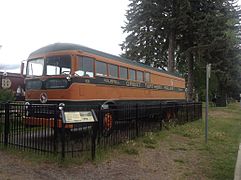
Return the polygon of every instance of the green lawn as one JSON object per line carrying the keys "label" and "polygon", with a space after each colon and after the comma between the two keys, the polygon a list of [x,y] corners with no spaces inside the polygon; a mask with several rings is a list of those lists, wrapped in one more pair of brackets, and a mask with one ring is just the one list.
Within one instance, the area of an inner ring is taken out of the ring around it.
{"label": "green lawn", "polygon": [[211,179],[233,179],[234,172],[238,149],[241,138],[241,106],[237,103],[235,104],[231,104],[227,107],[221,108],[217,107],[209,108],[208,140],[208,142],[206,145],[204,135],[205,121],[204,119],[205,109],[203,109],[203,120],[201,120],[190,123],[171,129],[168,133],[172,133],[186,137],[187,137],[189,142],[192,146],[192,152],[194,149],[202,160],[199,169],[207,174],[204,174]]}
{"label": "green lawn", "polygon": [[200,144],[199,147],[205,147],[205,151],[203,151],[203,154],[206,155],[210,162],[211,170],[210,174],[212,178],[219,179],[233,179],[234,172],[237,155],[239,145],[241,138],[241,109],[239,103],[235,104],[231,104],[226,108],[211,108],[210,113],[209,130],[209,134],[208,145]]}

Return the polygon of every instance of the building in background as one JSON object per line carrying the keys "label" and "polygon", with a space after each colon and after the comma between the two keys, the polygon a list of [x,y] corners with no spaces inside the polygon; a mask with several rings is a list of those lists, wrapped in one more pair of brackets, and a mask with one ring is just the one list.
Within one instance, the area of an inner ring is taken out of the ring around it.
{"label": "building in background", "polygon": [[24,77],[17,73],[14,73],[0,72],[0,89],[11,89],[15,95],[16,96],[16,100],[24,100],[25,92],[24,81]]}

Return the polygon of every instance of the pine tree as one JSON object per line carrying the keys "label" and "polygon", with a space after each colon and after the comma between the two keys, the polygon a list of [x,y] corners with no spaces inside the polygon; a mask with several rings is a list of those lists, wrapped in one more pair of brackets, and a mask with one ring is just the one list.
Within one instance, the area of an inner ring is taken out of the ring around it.
{"label": "pine tree", "polygon": [[[233,39],[237,40],[237,36],[233,30],[239,27],[237,19],[239,12],[236,8],[234,4],[229,1],[223,0],[209,0],[199,1],[199,2],[189,0],[188,6],[184,6],[182,13],[183,20],[180,22],[179,31],[182,35],[178,43],[180,47],[179,55],[180,59],[178,60],[179,64],[179,69],[187,72],[188,76],[187,80],[188,88],[188,99],[190,100],[194,98],[194,89],[200,92],[204,86],[205,82],[203,79],[203,85],[200,85],[200,72],[205,78],[205,66],[208,62],[213,64],[214,72],[223,68],[217,65],[222,63],[227,63],[226,67],[231,65],[231,59],[227,57],[225,52],[232,51],[237,47],[237,44],[235,45],[230,42]],[[228,76],[228,71],[226,71],[224,76],[216,75],[215,76],[220,85],[221,82],[227,82],[224,78]],[[233,38],[227,38],[227,32],[231,32]],[[216,86],[216,91],[220,91],[221,87],[217,88]],[[234,24],[230,24],[229,21],[233,22],[237,22]],[[235,69],[229,69],[231,73]],[[236,56],[235,60],[239,61]],[[185,63],[188,65],[183,67]],[[228,23],[230,26],[227,26]],[[223,77],[221,80],[220,77]]]}
{"label": "pine tree", "polygon": [[[187,77],[188,100],[193,100],[195,92],[202,93],[205,86],[205,67],[207,63],[212,63],[213,70],[214,74],[211,78],[216,82],[212,84],[212,91],[218,91],[222,94],[227,94],[226,90],[231,90],[236,86],[236,94],[240,87],[234,84],[239,84],[240,62],[239,36],[238,33],[240,29],[239,19],[240,15],[240,11],[233,0],[173,0],[169,1],[159,0],[131,0],[127,14],[127,21],[126,25],[123,29],[128,35],[125,41],[122,45],[124,52],[124,56],[157,67],[164,69],[168,68],[169,72],[174,70],[174,59],[179,72]],[[230,94],[234,94],[233,90]]]}
{"label": "pine tree", "polygon": [[[166,69],[168,61],[168,54],[167,50],[169,45],[168,44],[168,29],[170,24],[173,24],[173,20],[169,20],[170,12],[170,4],[165,1],[155,0],[131,0],[126,16],[127,18],[127,22],[125,27],[123,27],[124,31],[128,34],[125,41],[121,45],[122,49],[124,52],[123,56],[130,58],[158,68]],[[175,42],[173,40],[173,46],[175,46]]]}

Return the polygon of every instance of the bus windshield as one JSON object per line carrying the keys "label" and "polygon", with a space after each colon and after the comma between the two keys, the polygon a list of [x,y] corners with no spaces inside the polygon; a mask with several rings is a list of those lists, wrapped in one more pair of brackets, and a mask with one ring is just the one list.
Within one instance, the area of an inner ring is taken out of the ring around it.
{"label": "bus windshield", "polygon": [[71,56],[65,55],[67,56],[59,56],[47,57],[46,59],[42,58],[34,59],[28,61],[27,68],[27,76],[33,76],[52,75],[70,74],[71,70]]}
{"label": "bus windshield", "polygon": [[42,58],[38,58],[40,59],[35,59],[28,61],[27,70],[27,75],[32,76],[39,76],[43,75],[44,65],[44,59]]}

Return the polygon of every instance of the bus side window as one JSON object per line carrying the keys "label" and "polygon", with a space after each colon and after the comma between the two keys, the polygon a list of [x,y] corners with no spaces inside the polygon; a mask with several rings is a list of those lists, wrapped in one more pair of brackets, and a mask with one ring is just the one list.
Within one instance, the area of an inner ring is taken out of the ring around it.
{"label": "bus side window", "polygon": [[146,82],[150,82],[150,73],[146,72],[145,73],[145,80]]}
{"label": "bus side window", "polygon": [[69,55],[66,55],[62,56],[57,56],[47,57],[46,60],[46,75],[51,75],[70,74],[71,72],[71,57]]}
{"label": "bus side window", "polygon": [[127,79],[128,77],[128,73],[127,68],[123,67],[120,67],[120,78],[123,79]]}
{"label": "bus side window", "polygon": [[118,66],[110,64],[108,64],[109,76],[111,77],[118,78]]}
{"label": "bus side window", "polygon": [[95,61],[95,71],[97,72],[95,72],[97,76],[107,76],[107,64],[103,62],[97,61]]}
{"label": "bus side window", "polygon": [[132,69],[129,69],[129,79],[132,80],[136,80],[136,71]]}
{"label": "bus side window", "polygon": [[93,74],[94,66],[94,59],[88,57],[78,56],[77,59],[78,64],[77,69],[78,70],[74,73],[80,76],[93,77],[94,77],[94,72]]}
{"label": "bus side window", "polygon": [[143,81],[144,79],[144,73],[141,71],[137,71],[137,80],[139,81]]}

